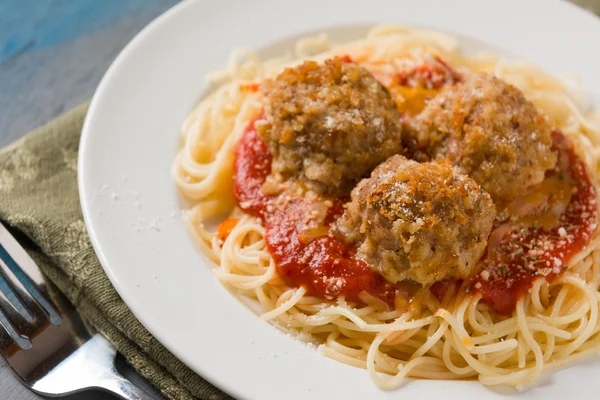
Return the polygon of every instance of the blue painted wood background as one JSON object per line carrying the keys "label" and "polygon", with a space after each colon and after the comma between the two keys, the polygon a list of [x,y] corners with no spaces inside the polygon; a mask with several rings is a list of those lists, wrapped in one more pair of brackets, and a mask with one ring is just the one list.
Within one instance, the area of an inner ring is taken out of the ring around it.
{"label": "blue painted wood background", "polygon": [[122,48],[139,30],[155,17],[174,4],[178,0],[0,0],[0,147],[66,110],[90,98],[107,67]]}

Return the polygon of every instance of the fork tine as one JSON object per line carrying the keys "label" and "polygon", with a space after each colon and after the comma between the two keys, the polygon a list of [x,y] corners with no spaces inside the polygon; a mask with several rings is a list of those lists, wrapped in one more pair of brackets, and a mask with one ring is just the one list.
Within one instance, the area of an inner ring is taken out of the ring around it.
{"label": "fork tine", "polygon": [[[12,284],[18,293],[19,297],[24,301],[31,300],[39,306],[53,325],[61,325],[62,319],[55,308],[40,292],[34,283],[35,281],[41,287],[45,287],[43,279],[39,270],[35,264],[20,246],[16,244],[13,251],[22,251],[25,257],[23,259],[30,261],[19,266],[11,255],[4,246],[0,243],[0,271]],[[2,236],[5,243],[15,240],[9,235],[3,234]],[[0,229],[4,229],[1,225]],[[23,307],[24,311],[27,308]],[[16,306],[18,304],[12,303]]]}
{"label": "fork tine", "polygon": [[[10,270],[4,262],[2,245],[0,243],[0,304],[6,313],[12,314],[14,312],[19,314],[29,323],[34,323],[35,318],[27,308],[21,299],[24,294],[25,289],[21,284],[14,276]],[[18,296],[15,292],[15,289],[19,294]]]}
{"label": "fork tine", "polygon": [[3,354],[11,351],[14,344],[18,345],[22,350],[28,350],[32,348],[32,343],[27,337],[23,336],[17,332],[12,324],[6,317],[3,312],[0,312],[0,350]]}
{"label": "fork tine", "polygon": [[[15,305],[13,297],[14,299],[16,297],[5,278],[0,273],[0,309],[4,315],[19,332],[20,328],[35,322],[36,318],[34,317],[25,309],[23,304]],[[11,293],[11,297],[7,295]],[[26,318],[28,314],[30,317]]]}
{"label": "fork tine", "polygon": [[[12,347],[15,343],[21,348],[26,350],[32,347],[31,341],[25,336],[20,334],[27,326],[35,321],[34,316],[30,313],[11,287],[5,276],[4,269],[0,267],[0,326],[5,329],[0,329],[1,333],[0,338],[0,348],[3,352]],[[0,258],[0,265],[4,263]]]}

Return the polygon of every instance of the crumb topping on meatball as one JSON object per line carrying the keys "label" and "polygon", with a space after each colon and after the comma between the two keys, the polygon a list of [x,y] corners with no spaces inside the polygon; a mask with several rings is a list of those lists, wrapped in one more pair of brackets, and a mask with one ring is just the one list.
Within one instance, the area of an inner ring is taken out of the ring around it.
{"label": "crumb topping on meatball", "polygon": [[414,135],[419,146],[427,151],[432,158],[448,158],[461,172],[470,176],[488,192],[497,204],[501,204],[523,193],[530,187],[541,182],[544,178],[546,170],[554,168],[557,158],[552,149],[551,129],[547,121],[517,88],[499,79],[487,74],[475,74],[461,83],[445,87],[436,97],[429,101],[426,107],[417,117],[409,134]]}
{"label": "crumb topping on meatball", "polygon": [[357,244],[359,255],[365,259],[370,266],[391,282],[410,280],[426,285],[447,278],[466,278],[472,274],[485,248],[495,215],[495,207],[490,197],[477,183],[467,176],[456,172],[447,160],[437,160],[425,163],[418,163],[396,154],[375,169],[370,178],[362,180],[352,192],[350,201],[334,229],[349,241]]}
{"label": "crumb topping on meatball", "polygon": [[265,118],[254,123],[258,134],[268,145],[273,157],[272,172],[263,189],[267,193],[276,191],[277,185],[287,179],[295,179],[308,188],[320,194],[335,195],[348,194],[360,179],[364,178],[380,163],[389,157],[402,151],[400,114],[388,92],[367,70],[348,60],[337,57],[321,63],[309,61],[296,67],[287,69],[274,79],[266,80],[259,88],[264,97]]}

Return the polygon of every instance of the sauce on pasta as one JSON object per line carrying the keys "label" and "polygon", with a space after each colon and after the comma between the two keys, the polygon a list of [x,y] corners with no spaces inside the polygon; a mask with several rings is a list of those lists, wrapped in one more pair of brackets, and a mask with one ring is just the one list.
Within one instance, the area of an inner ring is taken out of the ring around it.
{"label": "sauce on pasta", "polygon": [[[483,260],[484,270],[471,282],[471,287],[482,294],[483,300],[501,314],[510,314],[514,310],[518,299],[527,293],[535,279],[546,279],[549,283],[564,270],[572,257],[581,251],[588,243],[597,227],[597,196],[584,163],[575,153],[572,143],[561,133],[553,132],[554,148],[558,155],[559,161],[555,169],[547,173],[546,182],[556,182],[550,188],[550,202],[542,201],[535,205],[536,190],[529,194],[527,202],[523,207],[535,207],[542,214],[531,220],[497,223],[496,229],[492,232],[487,254]],[[553,197],[571,198],[565,209],[551,227],[543,227],[543,220],[551,207]],[[542,194],[540,198],[548,197]],[[535,208],[531,213],[535,214]]]}
{"label": "sauce on pasta", "polygon": [[[246,212],[259,217],[265,225],[267,246],[276,263],[278,274],[291,286],[304,286],[310,295],[331,299],[344,295],[349,301],[360,302],[359,294],[364,291],[390,305],[394,304],[398,288],[370,269],[366,263],[354,257],[355,250],[336,237],[328,235],[326,231],[311,240],[303,240],[301,228],[307,205],[303,198],[295,198],[287,202],[284,210],[274,206],[278,196],[264,196],[261,187],[270,171],[271,159],[267,146],[257,135],[251,124],[241,138],[237,148],[235,165],[234,190],[239,207]],[[326,220],[326,224],[331,222],[342,213],[342,200],[334,200]]]}
{"label": "sauce on pasta", "polygon": [[[276,263],[278,274],[292,287],[304,286],[310,295],[330,299],[343,295],[350,301],[361,302],[359,294],[364,291],[392,306],[398,293],[406,293],[369,268],[365,262],[357,258],[355,248],[325,231],[310,240],[303,240],[301,223],[307,207],[305,200],[299,197],[287,202],[284,210],[273,206],[278,196],[264,196],[261,188],[270,171],[271,156],[265,143],[258,136],[251,123],[240,140],[236,151],[234,190],[239,207],[244,211],[260,218],[265,225],[267,246]],[[530,289],[535,279],[544,278],[550,282],[563,271],[571,257],[583,249],[596,229],[596,193],[583,162],[575,153],[572,145],[565,136],[557,132],[553,134],[555,151],[559,154],[559,162],[555,170],[548,172],[546,180],[562,182],[559,191],[568,187],[570,200],[554,227],[547,229],[539,221],[544,215],[536,219],[513,222],[497,222],[492,235],[501,235],[490,246],[483,260],[484,268],[470,283],[469,289],[481,293],[484,301],[499,313],[510,314],[514,310],[517,300]],[[335,199],[327,217],[327,224],[341,216],[343,199]],[[437,283],[432,286],[432,292],[439,300],[443,297],[447,284]],[[541,213],[549,208],[548,202],[541,202]]]}

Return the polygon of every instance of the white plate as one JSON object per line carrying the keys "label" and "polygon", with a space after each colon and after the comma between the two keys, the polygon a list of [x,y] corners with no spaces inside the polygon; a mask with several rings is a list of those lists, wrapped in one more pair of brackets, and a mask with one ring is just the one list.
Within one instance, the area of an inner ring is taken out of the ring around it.
{"label": "white plate", "polygon": [[[100,84],[87,117],[80,148],[79,183],[83,211],[92,242],[104,268],[120,295],[148,330],[189,367],[234,397],[258,400],[322,398],[327,399],[376,399],[442,396],[446,399],[504,398],[504,392],[484,388],[476,382],[412,381],[398,391],[386,392],[376,388],[365,371],[324,358],[312,349],[282,334],[252,313],[213,277],[209,263],[194,244],[179,217],[179,198],[169,172],[178,146],[180,124],[206,88],[203,77],[208,72],[224,67],[231,49],[240,46],[261,49],[291,37],[341,26],[354,27],[390,22],[437,28],[484,42],[496,49],[506,49],[555,73],[575,72],[582,77],[587,91],[600,99],[599,20],[567,3],[544,0],[504,0],[495,4],[485,1],[406,0],[402,1],[365,0],[223,1],[188,1],[173,8],[144,29],[117,58]],[[600,391],[600,361],[596,360],[543,377],[538,384],[523,393],[511,392],[513,398],[553,398],[564,396],[587,398]],[[333,30],[339,36],[356,34],[356,29]],[[477,42],[466,41],[466,45],[477,47]]]}

